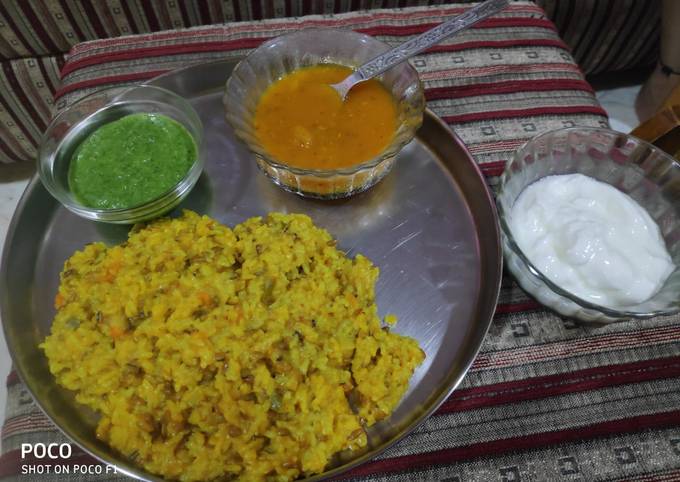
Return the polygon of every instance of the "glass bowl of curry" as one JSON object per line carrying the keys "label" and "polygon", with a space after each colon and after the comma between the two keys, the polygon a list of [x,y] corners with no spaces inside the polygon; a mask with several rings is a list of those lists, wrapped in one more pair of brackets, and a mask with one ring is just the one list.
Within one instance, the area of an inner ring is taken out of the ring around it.
{"label": "glass bowl of curry", "polygon": [[193,188],[202,172],[203,160],[201,153],[203,129],[199,117],[188,101],[168,90],[152,86],[142,85],[134,87],[121,87],[101,90],[80,99],[59,113],[49,125],[41,141],[38,168],[40,178],[47,190],[69,210],[87,219],[118,224],[130,224],[161,216],[176,206]]}
{"label": "glass bowl of curry", "polygon": [[239,63],[228,80],[224,97],[225,115],[236,136],[248,146],[261,170],[281,188],[302,196],[323,199],[343,198],[362,192],[379,182],[392,168],[400,150],[413,139],[421,124],[425,103],[422,85],[414,68],[406,61],[378,77],[355,86],[344,101],[330,86],[350,75],[353,69],[389,49],[388,45],[370,36],[347,30],[309,29],[275,38],[264,43]]}

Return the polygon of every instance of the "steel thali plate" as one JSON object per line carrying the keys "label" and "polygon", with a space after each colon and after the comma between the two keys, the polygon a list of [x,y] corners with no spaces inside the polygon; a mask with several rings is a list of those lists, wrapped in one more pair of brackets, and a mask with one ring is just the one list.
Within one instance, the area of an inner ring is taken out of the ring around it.
{"label": "steel thali plate", "polygon": [[[499,292],[502,265],[497,218],[493,201],[482,175],[460,140],[443,122],[427,110],[418,137],[401,152],[392,172],[375,187],[350,199],[330,202],[304,199],[281,190],[260,172],[246,148],[237,141],[224,119],[221,98],[225,82],[236,64],[224,61],[185,68],[154,79],[149,83],[170,89],[190,100],[204,123],[208,154],[205,169],[196,187],[180,207],[208,215],[229,226],[272,211],[305,213],[338,240],[338,247],[352,256],[360,252],[381,269],[376,291],[379,315],[396,314],[399,320],[394,331],[415,338],[426,353],[426,359],[414,374],[408,391],[392,416],[371,428],[368,446],[363,452],[336,456],[326,472],[309,480],[315,480],[335,475],[370,459],[408,433],[436,409],[461,381],[476,355],[491,322]],[[57,385],[48,368],[46,358],[38,346],[49,332],[54,312],[53,303],[64,261],[88,242],[102,241],[110,245],[124,241],[128,227],[89,222],[69,212],[47,193],[37,178],[32,179],[20,202],[8,232],[0,274],[0,306],[6,339],[18,373],[48,417],[83,449],[131,476],[147,480],[161,480],[126,461],[95,437],[96,414],[76,403],[71,393]]]}

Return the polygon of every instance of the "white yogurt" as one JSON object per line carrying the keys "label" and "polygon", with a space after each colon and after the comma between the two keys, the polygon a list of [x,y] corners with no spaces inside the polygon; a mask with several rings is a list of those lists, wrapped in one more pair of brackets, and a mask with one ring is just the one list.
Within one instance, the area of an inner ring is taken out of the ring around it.
{"label": "white yogurt", "polygon": [[658,226],[644,209],[631,198],[610,185],[580,174],[547,176],[530,185],[520,194],[510,212],[510,227],[518,245],[533,264],[555,284],[581,298],[605,307],[618,308],[637,304],[651,297],[658,291],[675,267],[665,245]]}

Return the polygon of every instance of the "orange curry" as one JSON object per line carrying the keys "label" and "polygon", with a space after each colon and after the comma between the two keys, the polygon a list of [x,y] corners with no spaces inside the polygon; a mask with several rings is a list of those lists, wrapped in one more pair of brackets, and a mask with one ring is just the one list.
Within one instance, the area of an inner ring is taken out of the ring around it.
{"label": "orange curry", "polygon": [[271,85],[264,93],[257,107],[254,119],[256,134],[266,151],[277,160],[294,167],[325,170],[349,167],[369,160],[381,153],[393,139],[397,125],[397,106],[389,91],[378,80],[370,80],[356,86],[352,89],[344,102],[329,85],[340,81],[352,73],[351,68],[330,64],[323,64],[296,70]]}

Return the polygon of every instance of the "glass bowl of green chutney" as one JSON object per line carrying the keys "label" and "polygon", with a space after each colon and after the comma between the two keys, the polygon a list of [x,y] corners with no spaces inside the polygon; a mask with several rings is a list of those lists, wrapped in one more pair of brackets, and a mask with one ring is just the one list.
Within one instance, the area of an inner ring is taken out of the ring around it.
{"label": "glass bowl of green chutney", "polygon": [[80,99],[62,111],[52,120],[41,141],[38,157],[38,173],[46,189],[70,211],[87,219],[118,224],[132,224],[160,216],[171,210],[185,198],[199,179],[203,168],[202,144],[203,128],[199,116],[186,99],[166,89],[147,85],[122,87],[101,90]]}

